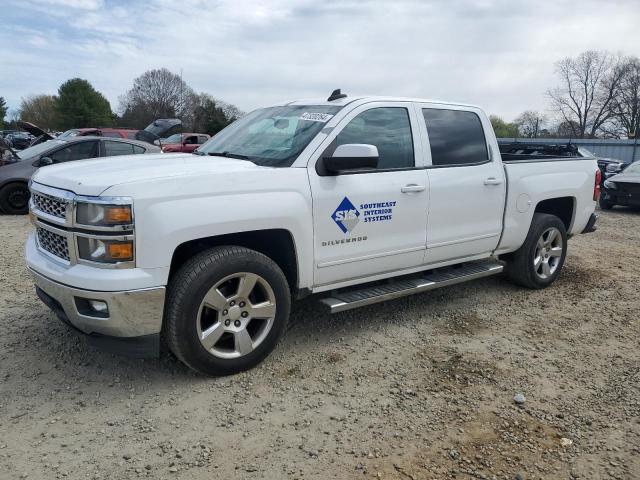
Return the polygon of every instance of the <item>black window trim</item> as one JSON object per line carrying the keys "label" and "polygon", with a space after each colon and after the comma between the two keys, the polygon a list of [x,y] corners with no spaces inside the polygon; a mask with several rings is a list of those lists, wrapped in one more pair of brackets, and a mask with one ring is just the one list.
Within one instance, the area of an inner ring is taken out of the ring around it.
{"label": "black window trim", "polygon": [[[318,157],[315,164],[315,170],[319,177],[323,177],[377,173],[384,173],[400,171],[421,170],[425,167],[416,165],[416,147],[410,108],[410,103],[406,106],[388,106],[380,105],[365,109],[358,113],[346,123],[344,127],[340,130]],[[405,167],[378,169],[358,169],[341,171],[335,174],[325,171],[323,164],[323,160],[328,150],[337,148],[334,144],[338,136],[347,125],[361,114],[379,108],[401,108],[406,110],[408,118],[411,137],[412,151],[414,167]]]}
{"label": "black window trim", "polygon": [[[431,164],[427,166],[427,169],[452,168],[473,166],[484,165],[493,162],[491,149],[487,141],[486,133],[483,126],[481,117],[475,111],[464,109],[440,108],[434,108],[434,106],[428,107],[423,104],[418,106],[422,118],[424,122],[425,130],[427,134],[428,147]],[[423,111],[428,109],[433,110],[441,110],[472,113],[478,118],[482,132],[487,155],[487,159],[482,161],[451,164],[437,165],[433,165],[433,158],[431,150],[431,143],[429,137],[429,130]]]}

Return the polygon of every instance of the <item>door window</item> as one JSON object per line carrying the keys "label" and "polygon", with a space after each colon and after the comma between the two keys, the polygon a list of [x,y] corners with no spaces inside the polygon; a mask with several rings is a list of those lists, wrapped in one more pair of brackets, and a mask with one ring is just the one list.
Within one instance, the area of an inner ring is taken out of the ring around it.
{"label": "door window", "polygon": [[189,136],[185,139],[184,143],[188,145],[191,145],[198,144],[198,137],[196,136]]}
{"label": "door window", "polygon": [[85,142],[75,142],[57,151],[50,156],[55,163],[59,163],[76,160],[97,157],[97,141],[87,141]]}
{"label": "door window", "polygon": [[428,133],[433,165],[442,166],[449,166],[475,164],[483,163],[489,160],[485,137],[480,118],[474,112],[440,109],[422,109]]}
{"label": "door window", "polygon": [[134,150],[133,145],[129,143],[109,141],[104,141],[105,156],[109,156],[128,155],[134,154]]}
{"label": "door window", "polygon": [[199,138],[199,142],[197,143],[201,144],[204,144],[209,138],[205,136],[202,136],[202,135],[197,138]]}
{"label": "door window", "polygon": [[413,141],[408,110],[400,107],[381,107],[371,109],[361,113],[351,120],[336,137],[335,146],[346,144],[368,144],[376,146],[379,154],[378,169],[410,168],[415,166],[414,156]]}

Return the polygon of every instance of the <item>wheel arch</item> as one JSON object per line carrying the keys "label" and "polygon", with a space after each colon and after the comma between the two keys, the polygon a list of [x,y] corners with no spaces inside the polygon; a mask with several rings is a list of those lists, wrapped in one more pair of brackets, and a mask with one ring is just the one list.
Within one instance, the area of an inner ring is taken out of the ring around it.
{"label": "wheel arch", "polygon": [[275,262],[283,271],[293,295],[301,296],[299,289],[299,260],[293,235],[287,229],[266,229],[204,237],[187,241],[177,246],[173,253],[170,267],[169,278],[170,280],[179,269],[188,259],[201,252],[210,248],[225,245],[232,245],[245,247],[259,252],[265,255]]}
{"label": "wheel arch", "polygon": [[571,196],[565,196],[561,197],[556,197],[542,200],[537,203],[533,213],[542,213],[554,215],[560,219],[563,223],[567,232],[570,232],[575,216],[576,202],[576,198]]}

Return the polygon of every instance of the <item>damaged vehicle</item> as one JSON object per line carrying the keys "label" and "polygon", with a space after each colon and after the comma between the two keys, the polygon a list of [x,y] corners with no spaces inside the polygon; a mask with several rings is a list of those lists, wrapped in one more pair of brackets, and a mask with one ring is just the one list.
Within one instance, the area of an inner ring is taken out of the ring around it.
{"label": "damaged vehicle", "polygon": [[206,134],[192,133],[176,133],[161,141],[161,145],[162,151],[168,153],[173,152],[192,153],[201,145],[207,142],[210,138],[210,136]]}
{"label": "damaged vehicle", "polygon": [[90,137],[70,137],[63,139],[55,139],[34,145],[24,150],[17,152],[5,144],[5,153],[0,168],[0,212],[8,214],[28,214],[29,191],[28,186],[29,179],[40,167],[91,158],[152,153],[160,153],[159,147],[135,140],[125,140],[112,138]]}
{"label": "damaged vehicle", "polygon": [[629,165],[623,172],[613,176],[604,181],[602,194],[599,201],[599,206],[604,210],[610,210],[616,205],[636,207],[640,207],[640,161]]}

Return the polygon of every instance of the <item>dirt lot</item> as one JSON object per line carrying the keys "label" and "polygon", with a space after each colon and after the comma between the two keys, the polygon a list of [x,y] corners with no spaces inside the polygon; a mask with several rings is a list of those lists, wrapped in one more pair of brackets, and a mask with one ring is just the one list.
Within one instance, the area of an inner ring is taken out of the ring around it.
{"label": "dirt lot", "polygon": [[[400,479],[483,478],[512,479],[640,479],[640,213],[626,210],[602,213],[598,233],[571,239],[569,258],[559,282],[545,291],[522,290],[497,277],[333,316],[328,315],[311,299],[294,306],[295,326],[271,357],[254,371],[218,380],[196,376],[167,354],[160,360],[131,360],[97,352],[84,345],[38,301],[22,260],[23,241],[29,226],[26,217],[0,217],[0,461],[0,478],[62,478],[117,479],[142,477],[188,479],[237,478],[389,478]],[[515,393],[525,394],[526,402],[519,407],[513,400]]]}

